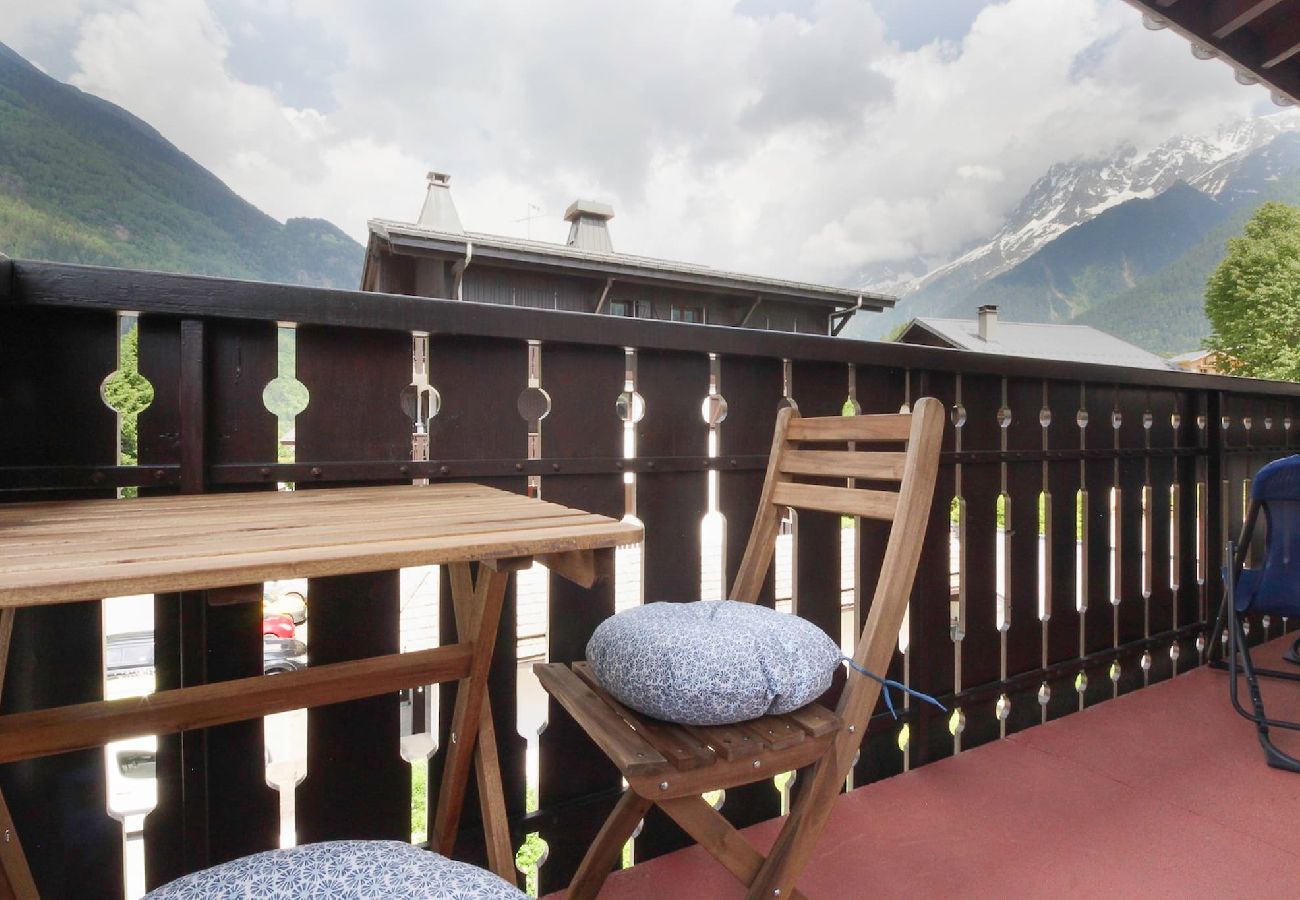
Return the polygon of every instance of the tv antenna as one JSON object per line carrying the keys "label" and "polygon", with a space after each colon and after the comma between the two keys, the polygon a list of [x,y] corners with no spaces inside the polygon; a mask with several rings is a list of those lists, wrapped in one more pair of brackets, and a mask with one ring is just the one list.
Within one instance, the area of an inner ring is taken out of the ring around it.
{"label": "tv antenna", "polygon": [[512,221],[516,223],[521,222],[526,222],[526,232],[527,236],[531,241],[531,223],[534,219],[542,217],[542,210],[539,206],[528,202],[527,207],[526,216]]}

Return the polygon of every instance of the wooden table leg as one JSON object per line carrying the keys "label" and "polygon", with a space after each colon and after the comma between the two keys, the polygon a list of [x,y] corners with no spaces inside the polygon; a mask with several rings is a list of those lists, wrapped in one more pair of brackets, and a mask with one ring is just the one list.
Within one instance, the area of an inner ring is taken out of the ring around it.
{"label": "wooden table leg", "polygon": [[[485,719],[487,679],[509,574],[481,565],[477,581],[473,582],[468,563],[457,563],[449,568],[459,641],[473,643],[474,653],[469,676],[459,682],[451,725],[451,743],[447,754],[435,817],[433,838],[439,852],[446,856],[453,854],[469,773],[482,724]],[[504,805],[484,820],[489,832],[500,827],[497,818],[504,820]],[[481,755],[482,769],[488,769],[488,758]],[[495,743],[489,754],[495,764]],[[491,767],[499,781],[499,771],[494,763]],[[512,864],[510,871],[509,880],[514,881]]]}
{"label": "wooden table leg", "polygon": [[503,787],[499,764],[495,731],[489,698],[484,696],[477,741],[474,754],[474,764],[489,865],[490,870],[517,887],[517,870],[514,850],[510,834]]}
{"label": "wooden table leg", "polygon": [[[38,900],[39,896],[9,810],[2,794],[0,794],[0,898],[12,897],[18,900]],[[10,643],[16,611],[12,608],[0,609],[0,696],[2,696]]]}

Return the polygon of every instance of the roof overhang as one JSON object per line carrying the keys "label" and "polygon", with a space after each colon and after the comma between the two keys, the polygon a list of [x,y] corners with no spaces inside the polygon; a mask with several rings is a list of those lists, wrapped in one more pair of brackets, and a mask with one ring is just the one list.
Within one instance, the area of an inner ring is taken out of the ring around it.
{"label": "roof overhang", "polygon": [[768,299],[816,304],[838,310],[857,308],[881,311],[894,305],[895,298],[880,294],[791,283],[685,266],[675,270],[654,260],[620,254],[582,255],[531,248],[509,244],[497,245],[474,234],[463,238],[451,235],[405,232],[390,228],[379,228],[372,224],[366,265],[377,245],[386,247],[392,252],[411,255],[444,255],[454,258],[464,257],[467,242],[472,243],[474,263],[489,261],[500,266],[548,270],[559,273],[597,278],[613,278],[625,282],[678,288],[687,287],[702,291],[764,297]]}
{"label": "roof overhang", "polygon": [[1193,54],[1202,59],[1220,58],[1236,69],[1238,80],[1245,84],[1262,83],[1273,92],[1274,101],[1283,106],[1300,104],[1300,0],[1126,0],[1143,12],[1147,28],[1169,28],[1191,41]]}

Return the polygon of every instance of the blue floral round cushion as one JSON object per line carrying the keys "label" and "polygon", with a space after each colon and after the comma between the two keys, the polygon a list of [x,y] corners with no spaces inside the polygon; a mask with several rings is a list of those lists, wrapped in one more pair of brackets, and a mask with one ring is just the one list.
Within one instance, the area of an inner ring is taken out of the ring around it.
{"label": "blue floral round cushion", "polygon": [[586,654],[597,680],[611,695],[625,705],[654,718],[688,725],[721,725],[746,721],[763,715],[790,712],[812,702],[830,687],[834,672],[841,660],[841,650],[832,639],[809,621],[754,604],[732,601],[702,601],[686,603],[657,602],[629,609],[599,624],[588,644]]}
{"label": "blue floral round cushion", "polygon": [[332,841],[255,854],[182,877],[147,894],[143,900],[195,900],[213,898],[256,900],[423,900],[526,900],[527,896],[495,874],[398,841]]}

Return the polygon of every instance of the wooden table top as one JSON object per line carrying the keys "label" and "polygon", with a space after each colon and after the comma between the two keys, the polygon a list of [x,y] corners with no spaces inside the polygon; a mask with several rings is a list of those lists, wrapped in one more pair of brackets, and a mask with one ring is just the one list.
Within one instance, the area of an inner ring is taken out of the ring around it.
{"label": "wooden table top", "polygon": [[336,575],[466,561],[536,556],[638,543],[643,538],[640,526],[475,484],[439,484],[158,497],[123,500],[86,500],[0,505],[0,608],[38,605],[141,593],[204,589],[291,578]]}

